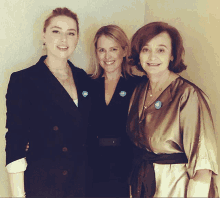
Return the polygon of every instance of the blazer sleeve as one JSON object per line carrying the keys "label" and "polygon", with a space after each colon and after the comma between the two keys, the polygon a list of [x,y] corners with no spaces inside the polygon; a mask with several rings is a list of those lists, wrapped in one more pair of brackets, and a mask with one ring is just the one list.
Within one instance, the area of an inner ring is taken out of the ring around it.
{"label": "blazer sleeve", "polygon": [[28,96],[27,83],[23,82],[25,81],[23,75],[20,75],[20,73],[13,73],[11,76],[9,83],[6,98],[7,114],[6,127],[8,130],[5,137],[6,139],[6,165],[12,162],[25,157],[26,153],[25,149],[28,142],[28,136],[27,136],[29,128],[28,126],[29,122],[28,121],[28,117],[31,115],[28,115],[29,103],[27,98]]}
{"label": "blazer sleeve", "polygon": [[209,101],[207,96],[200,90],[194,89],[187,89],[184,94],[181,102],[180,117],[180,125],[183,137],[183,143],[184,149],[188,159],[187,170],[190,178],[193,178],[197,170],[206,169],[213,171],[213,173],[218,174],[217,155],[217,148],[213,122],[209,105]]}

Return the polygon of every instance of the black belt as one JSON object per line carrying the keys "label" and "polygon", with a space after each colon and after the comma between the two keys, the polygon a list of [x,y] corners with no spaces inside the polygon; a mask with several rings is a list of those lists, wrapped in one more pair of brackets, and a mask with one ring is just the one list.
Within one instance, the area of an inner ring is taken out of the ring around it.
{"label": "black belt", "polygon": [[186,157],[185,153],[163,154],[156,154],[152,152],[149,152],[146,150],[135,147],[134,150],[134,159],[133,168],[129,178],[129,184],[131,188],[130,191],[130,196],[133,197],[137,198],[141,196],[142,185],[144,186],[144,190],[145,196],[149,197],[153,197],[155,193],[156,189],[156,185],[154,168],[153,163],[164,164],[175,164],[188,163],[187,157]]}
{"label": "black belt", "polygon": [[121,144],[121,138],[99,138],[99,146],[120,146]]}

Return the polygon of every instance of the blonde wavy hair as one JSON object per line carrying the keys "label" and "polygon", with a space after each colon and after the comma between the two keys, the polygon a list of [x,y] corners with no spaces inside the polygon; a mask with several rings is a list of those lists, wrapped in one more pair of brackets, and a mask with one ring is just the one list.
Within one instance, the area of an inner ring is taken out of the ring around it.
{"label": "blonde wavy hair", "polygon": [[123,50],[125,50],[127,47],[127,54],[124,58],[123,56],[122,69],[122,74],[125,78],[130,75],[131,75],[131,68],[128,64],[128,58],[130,51],[130,47],[128,38],[125,33],[119,26],[110,24],[112,25],[110,25],[104,26],[99,29],[96,34],[93,41],[94,45],[94,54],[92,60],[92,67],[95,68],[95,69],[92,75],[92,78],[96,79],[103,75],[104,71],[103,69],[98,62],[97,58],[97,54],[96,52],[98,39],[103,35],[107,37],[111,38],[116,42],[120,44]]}

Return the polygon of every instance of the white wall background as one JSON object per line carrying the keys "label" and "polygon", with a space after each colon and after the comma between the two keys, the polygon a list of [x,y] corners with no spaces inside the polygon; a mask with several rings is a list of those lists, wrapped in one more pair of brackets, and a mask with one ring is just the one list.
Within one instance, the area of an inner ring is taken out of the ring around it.
{"label": "white wall background", "polygon": [[[165,21],[177,28],[183,36],[185,51],[185,62],[188,66],[187,70],[182,73],[181,75],[194,83],[198,86],[209,96],[211,103],[211,108],[216,130],[218,149],[218,163],[220,169],[220,113],[220,61],[220,1],[218,0],[146,0],[145,23],[156,21]],[[219,192],[220,190],[220,176],[217,177]]]}
{"label": "white wall background", "polygon": [[80,40],[73,57],[71,59],[75,65],[87,70],[89,64],[91,43],[95,33],[102,25],[106,25],[111,23],[116,24],[123,28],[129,37],[130,38],[135,31],[144,24],[145,2],[144,0],[58,0],[1,0],[0,5],[0,22],[1,26],[0,37],[0,62],[1,66],[0,69],[0,197],[5,197],[10,196],[10,192],[8,178],[5,169],[5,135],[6,131],[5,126],[6,115],[5,100],[5,96],[10,75],[13,72],[30,66],[36,63],[40,57],[42,53],[41,30],[42,32],[43,23],[47,15],[56,7],[67,7],[78,14],[80,26]]}

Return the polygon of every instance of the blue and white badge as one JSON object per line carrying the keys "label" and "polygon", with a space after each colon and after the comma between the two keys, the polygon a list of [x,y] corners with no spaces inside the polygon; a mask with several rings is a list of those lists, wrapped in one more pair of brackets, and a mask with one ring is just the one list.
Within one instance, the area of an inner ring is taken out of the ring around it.
{"label": "blue and white badge", "polygon": [[87,91],[83,91],[82,94],[85,98],[86,97],[88,96],[88,92]]}
{"label": "blue and white badge", "polygon": [[155,107],[156,109],[160,109],[162,106],[162,102],[160,101],[156,101],[155,103]]}
{"label": "blue and white badge", "polygon": [[126,96],[127,93],[124,91],[122,91],[118,94],[122,97]]}

